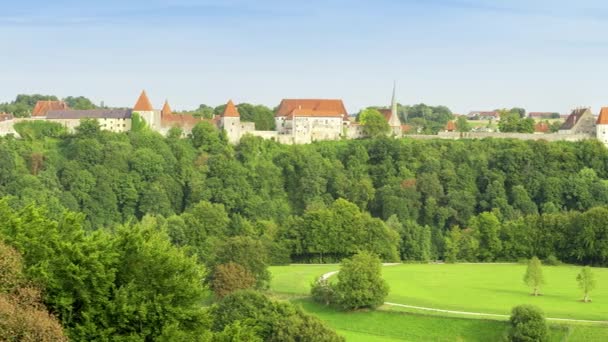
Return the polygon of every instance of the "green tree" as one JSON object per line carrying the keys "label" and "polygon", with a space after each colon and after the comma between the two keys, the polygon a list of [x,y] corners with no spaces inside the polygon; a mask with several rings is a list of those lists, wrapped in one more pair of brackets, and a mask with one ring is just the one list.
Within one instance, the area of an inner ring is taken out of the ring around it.
{"label": "green tree", "polygon": [[257,289],[264,289],[268,288],[271,276],[267,265],[268,254],[264,244],[259,240],[245,236],[235,236],[228,239],[217,245],[215,257],[211,262],[210,268],[215,269],[215,265],[226,264],[232,262],[242,266],[255,277]]}
{"label": "green tree", "polygon": [[99,133],[101,131],[101,127],[99,123],[96,119],[82,119],[81,118],[79,126],[78,125],[75,129],[76,134],[77,134],[84,137],[92,137]]}
{"label": "green tree", "polygon": [[509,341],[516,342],[530,342],[537,341],[542,342],[548,340],[548,327],[544,316],[541,310],[535,306],[527,305],[521,305],[513,308],[510,320],[510,328],[508,337]]}
{"label": "green tree", "polygon": [[466,116],[459,116],[456,123],[457,130],[460,132],[470,132],[471,130],[471,126]]}
{"label": "green tree", "polygon": [[375,109],[370,108],[362,110],[359,114],[359,123],[363,126],[363,130],[366,136],[374,138],[375,137],[384,136],[389,133],[390,128],[388,122],[380,112]]}
{"label": "green tree", "polygon": [[300,309],[287,302],[276,302],[269,299],[261,293],[252,291],[238,291],[225,297],[211,308],[211,317],[213,317],[213,330],[217,332],[224,332],[227,327],[234,326],[235,322],[240,322],[241,329],[245,329],[249,335],[252,327],[258,338],[265,341],[311,341],[333,342],[344,341],[344,339],[328,328],[317,318],[306,314]]}
{"label": "green tree", "polygon": [[590,267],[586,266],[581,269],[581,272],[577,276],[577,281],[579,286],[583,292],[584,296],[583,302],[589,302],[590,300],[589,293],[595,288],[596,284],[594,275]]}
{"label": "green tree", "polygon": [[534,297],[539,295],[540,287],[545,283],[540,260],[535,256],[534,256],[529,260],[526,272],[524,276],[524,281],[528,286],[532,288],[533,293]]}
{"label": "green tree", "polygon": [[85,110],[96,109],[97,107],[91,100],[83,96],[79,96],[75,97],[73,96],[69,96],[63,99],[63,100],[71,109],[78,110]]}
{"label": "green tree", "polygon": [[222,298],[229,294],[238,290],[242,290],[250,288],[254,286],[256,282],[255,276],[241,265],[231,262],[216,266],[213,275],[211,283],[211,287],[214,293],[218,298]]}
{"label": "green tree", "polygon": [[479,259],[483,261],[494,261],[500,253],[502,248],[502,243],[499,237],[500,226],[500,222],[494,213],[489,212],[485,212],[476,217],[471,220],[471,226],[474,230],[476,232],[479,243],[478,250]]}
{"label": "green tree", "polygon": [[136,112],[132,112],[131,123],[131,131],[136,132],[140,132],[146,129],[147,125],[146,121],[142,118],[140,114]]}
{"label": "green tree", "polygon": [[388,284],[381,276],[381,269],[382,265],[378,256],[368,252],[359,252],[350,259],[343,260],[338,275],[338,280],[335,290],[337,304],[345,310],[354,310],[362,308],[375,308],[383,304],[385,298],[388,294],[389,290]]}

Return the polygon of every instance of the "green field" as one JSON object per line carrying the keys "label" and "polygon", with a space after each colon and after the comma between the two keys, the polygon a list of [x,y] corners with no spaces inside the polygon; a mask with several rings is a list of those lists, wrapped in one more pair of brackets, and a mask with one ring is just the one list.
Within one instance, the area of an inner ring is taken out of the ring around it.
{"label": "green field", "polygon": [[542,296],[535,297],[530,295],[530,291],[522,281],[526,265],[468,264],[412,264],[383,268],[383,275],[391,287],[388,302],[443,309],[500,314],[508,314],[513,306],[520,304],[533,304],[543,309],[548,317],[575,319],[600,320],[608,320],[608,269],[595,267],[594,272],[598,286],[592,293],[593,303],[580,303],[582,295],[577,285],[576,277],[581,267],[567,266],[547,266],[543,267],[546,284],[542,289]]}
{"label": "green field", "polygon": [[[608,287],[601,284],[608,284],[608,269],[594,268],[598,286],[592,294],[593,303],[580,303],[581,294],[575,279],[580,267],[566,266],[543,266],[546,284],[540,297],[530,296],[528,288],[522,283],[525,265],[507,264],[405,264],[383,268],[383,275],[391,287],[387,302],[459,311],[508,314],[514,305],[529,303],[541,307],[549,317],[596,320],[608,320]],[[462,316],[383,306],[380,311],[348,313],[333,310],[300,298],[309,294],[311,282],[322,274],[340,269],[338,265],[294,265],[288,266],[271,267],[272,275],[271,291],[277,294],[299,297],[293,300],[301,304],[305,310],[319,317],[350,341],[487,341],[500,340],[506,331],[507,323],[501,320],[475,319]],[[599,341],[608,340],[608,325],[573,323],[551,323],[551,341]]]}

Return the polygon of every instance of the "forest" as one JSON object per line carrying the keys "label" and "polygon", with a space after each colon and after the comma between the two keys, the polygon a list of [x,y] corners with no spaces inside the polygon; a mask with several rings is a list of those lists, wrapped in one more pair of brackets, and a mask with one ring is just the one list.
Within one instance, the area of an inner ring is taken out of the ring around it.
{"label": "forest", "polygon": [[[291,146],[246,136],[237,147],[227,143],[224,135],[206,122],[199,123],[185,140],[177,127],[165,137],[146,129],[120,134],[102,131],[96,121],[84,120],[74,134],[67,134],[61,126],[48,122],[20,123],[17,128],[22,138],[0,137],[0,223],[0,239],[23,257],[23,277],[43,291],[41,301],[56,315],[70,337],[76,340],[169,340],[178,336],[203,336],[223,341],[239,334],[267,340],[283,340],[290,334],[324,330],[323,324],[288,304],[275,303],[256,293],[243,293],[220,300],[210,311],[201,309],[200,302],[204,301],[222,265],[239,264],[252,279],[252,287],[265,290],[270,280],[267,265],[336,262],[362,251],[372,252],[386,261],[514,261],[535,256],[586,265],[608,266],[608,183],[608,151],[598,141],[566,142],[525,141],[501,139],[447,141],[382,138],[325,142]],[[250,312],[249,326],[234,305],[264,308],[267,313]],[[250,322],[261,317],[275,317],[272,322]],[[340,339],[327,329],[327,340]]]}

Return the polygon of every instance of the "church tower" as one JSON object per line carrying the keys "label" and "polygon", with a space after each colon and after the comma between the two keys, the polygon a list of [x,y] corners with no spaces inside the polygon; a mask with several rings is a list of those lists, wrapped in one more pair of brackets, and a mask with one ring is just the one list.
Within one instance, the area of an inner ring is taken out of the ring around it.
{"label": "church tower", "polygon": [[144,89],[142,91],[136,103],[133,108],[133,112],[138,113],[140,117],[144,120],[151,129],[156,130],[160,127],[160,113],[154,110],[152,105]]}
{"label": "church tower", "polygon": [[225,130],[229,142],[235,144],[239,142],[241,137],[241,128],[240,115],[237,109],[232,100],[229,100],[221,116],[220,121],[221,128]]}
{"label": "church tower", "polygon": [[396,81],[394,84],[391,102],[391,112],[390,117],[388,121],[389,126],[391,127],[391,131],[393,135],[399,136],[401,132],[401,122],[398,115],[398,111],[396,97]]}
{"label": "church tower", "polygon": [[596,125],[596,135],[597,139],[607,146],[608,146],[608,107],[603,107],[600,112],[600,114],[597,120]]}

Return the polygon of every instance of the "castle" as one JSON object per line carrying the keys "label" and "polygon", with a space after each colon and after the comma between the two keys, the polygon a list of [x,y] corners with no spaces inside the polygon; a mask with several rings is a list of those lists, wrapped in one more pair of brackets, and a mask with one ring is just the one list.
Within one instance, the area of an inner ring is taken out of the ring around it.
{"label": "castle", "polygon": [[[237,107],[230,99],[221,114],[209,119],[200,118],[189,114],[174,114],[167,100],[160,110],[154,108],[145,91],[142,91],[133,108],[117,109],[72,110],[62,101],[39,101],[32,112],[32,118],[13,118],[11,114],[0,113],[0,136],[10,134],[18,135],[12,126],[18,122],[32,120],[43,120],[60,123],[71,132],[77,127],[82,119],[96,119],[102,129],[114,132],[125,132],[131,130],[133,114],[136,113],[153,130],[165,135],[174,127],[180,128],[184,137],[190,134],[195,125],[202,121],[206,121],[219,129],[224,130],[230,143],[237,144],[244,135],[256,136],[286,144],[304,144],[324,140],[356,139],[364,137],[365,133],[362,126],[351,120],[342,100],[338,99],[283,99],[277,109],[275,115],[275,130],[269,131],[256,130],[253,122],[242,121]],[[501,133],[497,132],[457,132],[453,122],[449,122],[444,131],[435,136],[410,135],[414,138],[422,138],[460,139],[473,138],[480,139],[488,137],[501,138],[512,138],[525,140],[574,141],[596,138],[608,147],[608,107],[603,107],[597,119],[588,108],[574,109],[558,132],[554,134]],[[397,111],[397,105],[394,87],[390,108],[379,110],[389,125],[391,137],[402,137],[409,127],[401,124]],[[537,132],[547,132],[548,126],[541,129],[537,128]]]}
{"label": "castle", "polygon": [[[231,100],[228,101],[222,113],[210,119],[199,118],[189,114],[174,114],[167,100],[160,110],[154,108],[146,92],[142,91],[133,108],[125,109],[72,110],[62,101],[39,101],[33,111],[31,118],[21,118],[3,117],[0,121],[0,135],[17,134],[13,127],[16,122],[31,120],[43,120],[60,123],[70,131],[74,131],[82,119],[96,119],[102,129],[114,132],[125,132],[131,130],[133,114],[135,113],[153,130],[165,135],[174,127],[180,128],[184,136],[190,134],[195,125],[202,121],[206,121],[225,132],[229,142],[235,144],[245,135],[257,136],[286,144],[304,144],[322,140],[334,140],[360,138],[364,136],[364,131],[358,123],[351,121],[342,100],[338,99],[286,99],[282,100],[275,114],[275,130],[269,131],[256,130],[253,122],[242,121],[238,109]],[[402,136],[402,127],[398,117],[394,91],[391,109],[381,111],[391,127],[391,135]]]}

